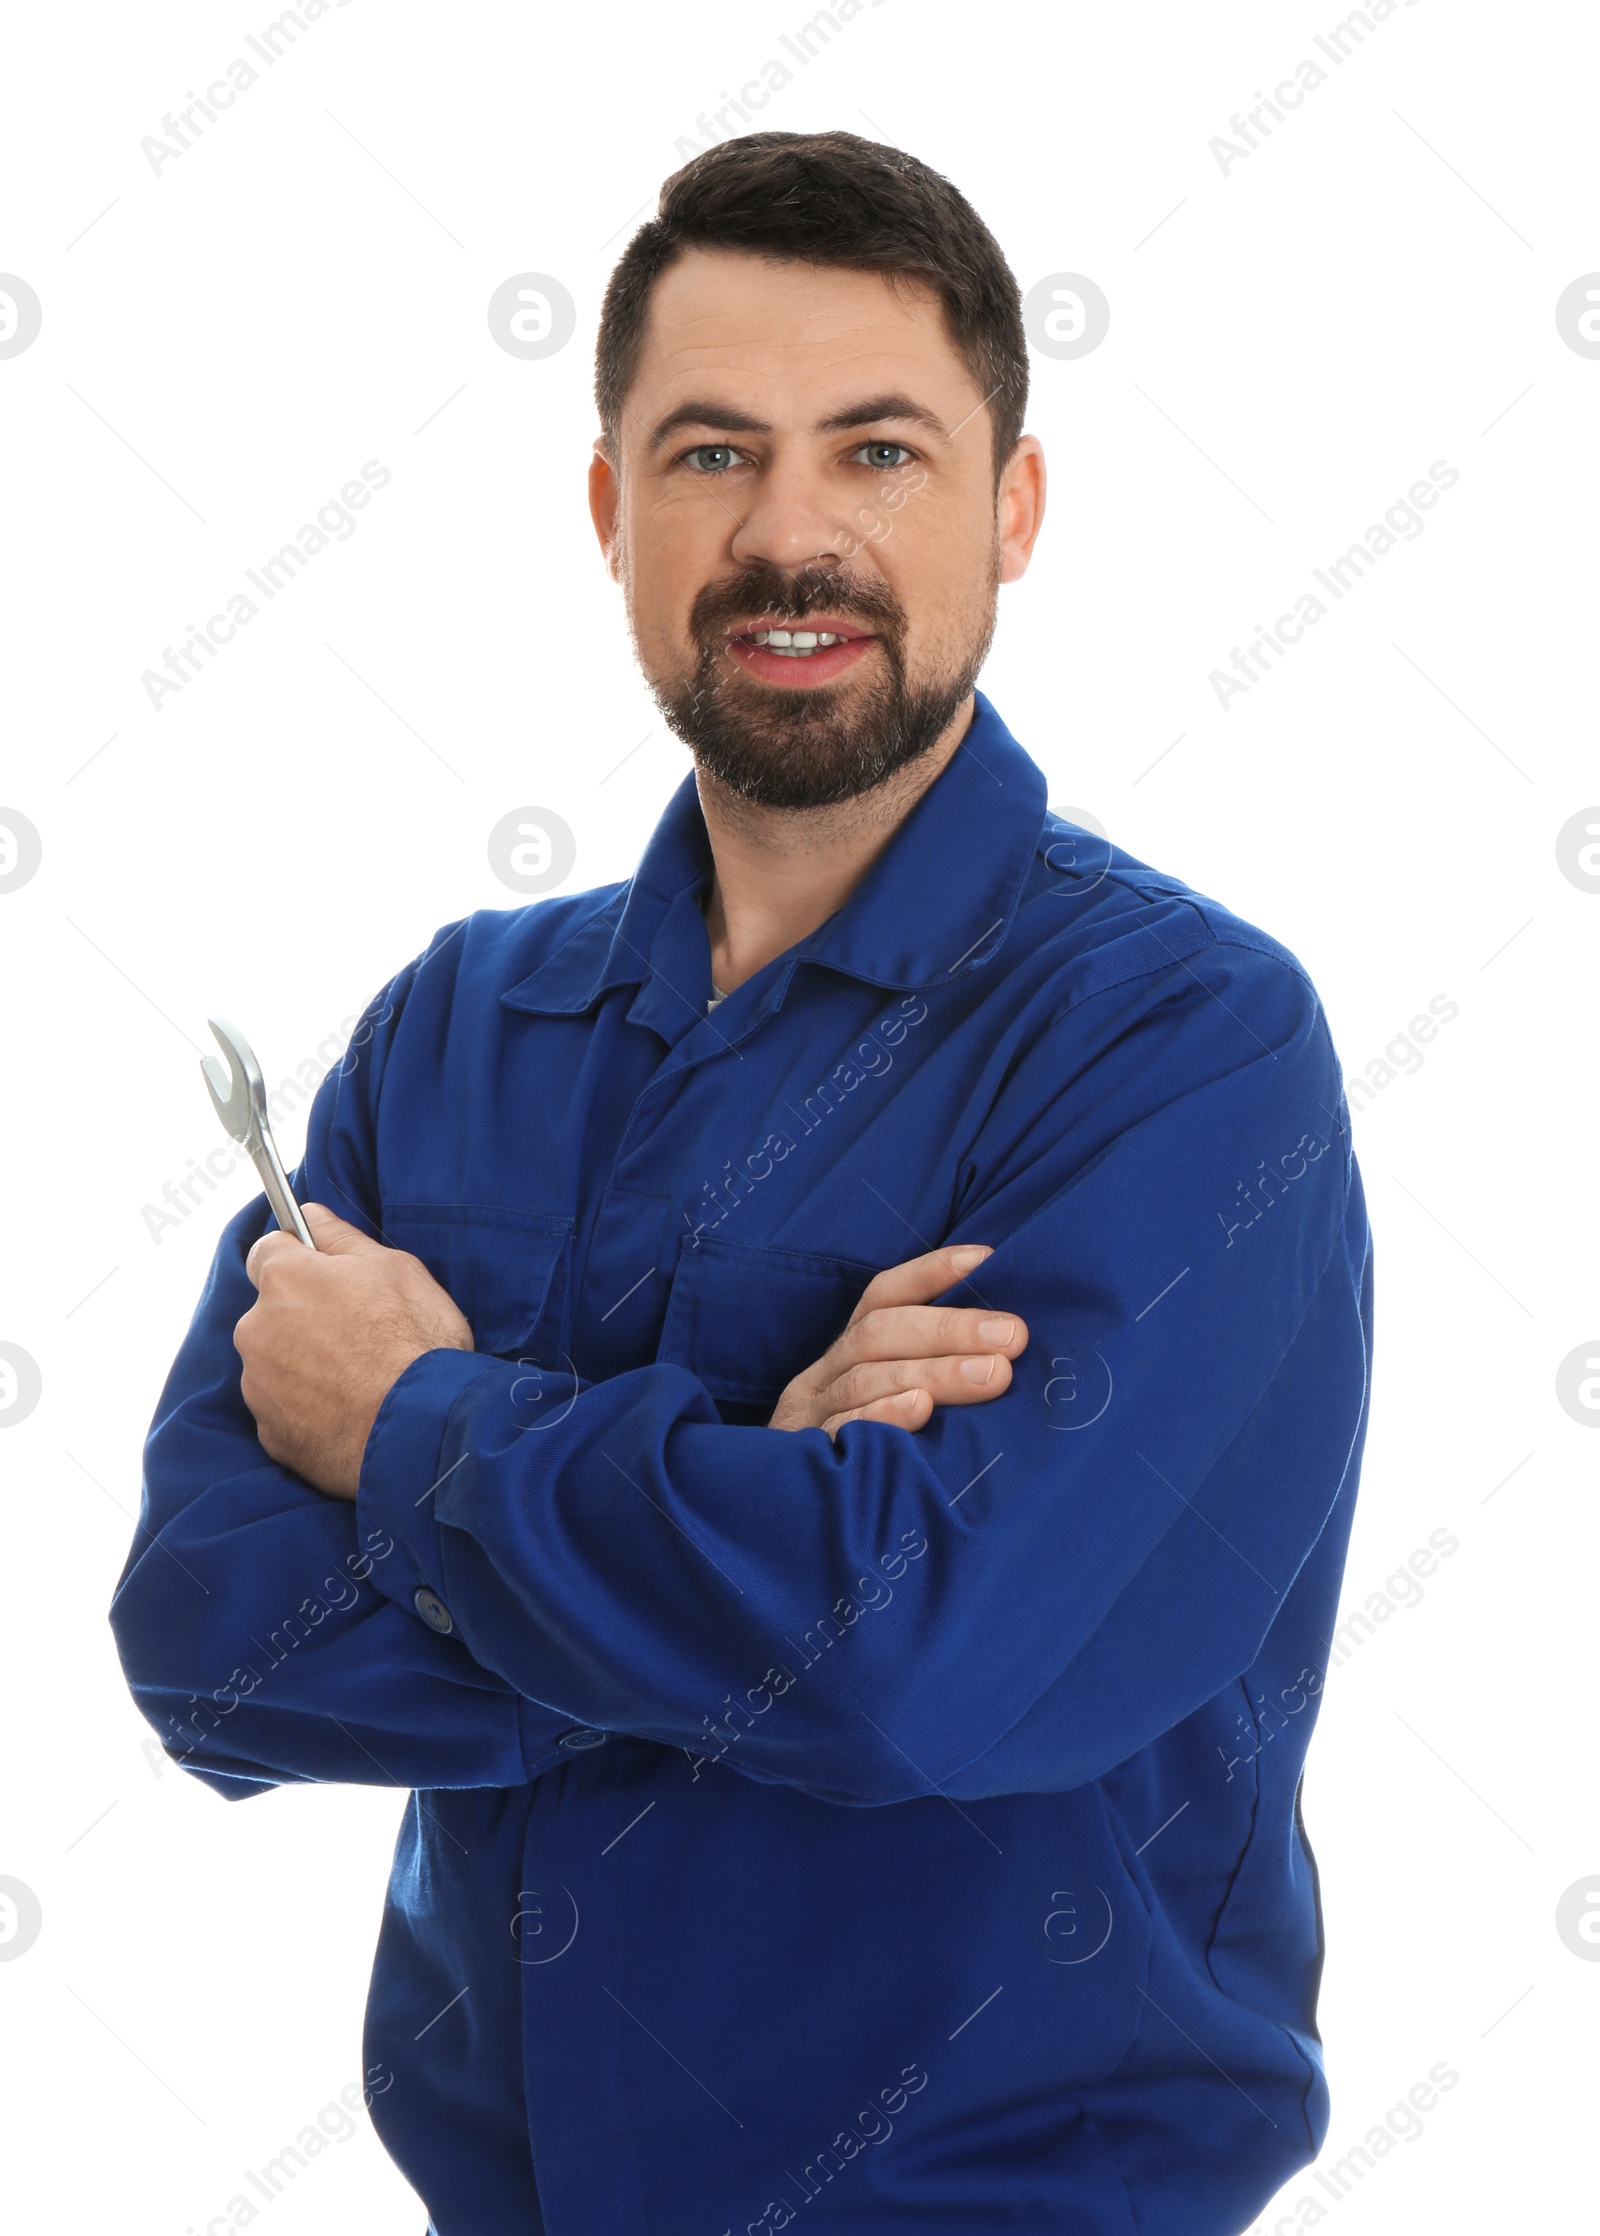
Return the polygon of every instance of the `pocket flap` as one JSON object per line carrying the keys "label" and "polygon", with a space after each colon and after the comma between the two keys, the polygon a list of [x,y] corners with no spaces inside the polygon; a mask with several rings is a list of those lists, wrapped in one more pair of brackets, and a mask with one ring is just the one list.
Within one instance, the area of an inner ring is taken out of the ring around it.
{"label": "pocket flap", "polygon": [[790,1379],[821,1357],[844,1327],[878,1268],[852,1259],[738,1245],[706,1237],[693,1247],[686,1240],[677,1265],[657,1356],[660,1361],[687,1366],[717,1400],[772,1407]]}
{"label": "pocket flap", "polygon": [[471,1326],[476,1347],[486,1353],[509,1356],[543,1353],[552,1365],[568,1350],[567,1302],[573,1231],[573,1221],[509,1207],[406,1202],[385,1206],[383,1231],[386,1241],[415,1255],[449,1294]]}

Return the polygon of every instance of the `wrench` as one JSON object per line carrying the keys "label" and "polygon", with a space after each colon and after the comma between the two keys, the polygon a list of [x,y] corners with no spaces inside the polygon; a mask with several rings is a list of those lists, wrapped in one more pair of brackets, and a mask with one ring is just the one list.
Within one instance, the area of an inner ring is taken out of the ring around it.
{"label": "wrench", "polygon": [[223,1018],[211,1017],[207,1021],[228,1062],[227,1069],[214,1058],[202,1057],[201,1066],[215,1110],[228,1134],[247,1150],[255,1166],[281,1230],[294,1233],[309,1249],[316,1247],[291,1189],[270,1130],[263,1074],[253,1052],[243,1035]]}

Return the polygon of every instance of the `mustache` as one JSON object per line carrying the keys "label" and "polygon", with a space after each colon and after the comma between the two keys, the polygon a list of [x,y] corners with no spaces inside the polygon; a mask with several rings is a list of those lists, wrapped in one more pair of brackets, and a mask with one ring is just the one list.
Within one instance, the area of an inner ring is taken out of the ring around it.
{"label": "mustache", "polygon": [[862,582],[828,568],[809,567],[790,573],[770,564],[752,565],[736,576],[708,584],[696,595],[689,617],[690,632],[702,642],[725,631],[728,625],[756,614],[781,623],[799,622],[817,611],[859,620],[891,640],[898,640],[906,625],[903,606],[886,585]]}

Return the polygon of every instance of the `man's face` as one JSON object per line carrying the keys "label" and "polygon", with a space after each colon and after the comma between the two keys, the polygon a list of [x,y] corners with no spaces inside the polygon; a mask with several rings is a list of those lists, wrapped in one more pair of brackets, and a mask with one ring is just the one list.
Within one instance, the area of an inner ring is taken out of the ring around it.
{"label": "man's face", "polygon": [[997,586],[1024,571],[1042,509],[1042,464],[1034,438],[1023,437],[996,494],[987,403],[948,336],[936,297],[880,276],[719,251],[691,251],[656,282],[641,365],[626,401],[619,456],[591,467],[591,505],[610,569],[623,586],[638,658],[665,717],[704,770],[756,805],[812,808],[863,793],[932,746],[966,704],[993,633]]}

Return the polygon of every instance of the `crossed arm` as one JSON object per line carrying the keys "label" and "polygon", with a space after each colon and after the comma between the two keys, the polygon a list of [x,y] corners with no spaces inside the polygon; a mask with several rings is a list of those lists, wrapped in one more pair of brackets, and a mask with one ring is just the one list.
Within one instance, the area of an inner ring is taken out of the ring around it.
{"label": "crossed arm", "polygon": [[[475,1351],[465,1321],[420,1263],[335,1218],[330,1202],[377,1226],[373,1109],[385,1045],[319,1094],[301,1178],[320,1250],[268,1234],[259,1201],[230,1227],[150,1433],[142,1523],[111,1616],[135,1697],[171,1747],[226,1792],[302,1777],[441,1786],[512,1785],[541,1774],[574,1722],[688,1747],[731,1686],[751,1685],[824,1621],[852,1643],[820,1658],[740,1746],[740,1768],[831,1800],[877,1805],[925,1789],[906,1764],[962,1796],[1079,1784],[1135,1751],[1248,1668],[1340,1490],[1365,1413],[1364,1216],[1355,1169],[1331,1134],[1340,1081],[1315,997],[1280,964],[1233,948],[1165,982],[1099,990],[1028,1051],[1015,1109],[972,1159],[981,1179],[956,1227],[994,1239],[983,1281],[995,1313],[938,1305],[977,1243],[956,1244],[878,1276],[838,1342],[784,1391],[767,1429],[726,1425],[692,1373],[663,1362],[584,1386],[531,1435],[515,1366]],[[1238,1178],[1270,1154],[1284,1169],[1279,1198],[1242,1233]],[[893,1620],[859,1621],[862,1579],[898,1573]],[[416,1604],[425,1587],[455,1619],[440,1636]]]}
{"label": "crossed arm", "polygon": [[[405,1368],[430,1349],[474,1349],[469,1323],[450,1297],[415,1256],[374,1241],[321,1204],[302,1207],[317,1244],[316,1252],[278,1230],[256,1238],[244,1262],[258,1298],[237,1323],[233,1338],[242,1360],[241,1390],[268,1456],[329,1496],[355,1500],[366,1443],[384,1399]],[[849,1421],[873,1420],[914,1431],[925,1425],[937,1404],[980,1404],[1001,1395],[1011,1382],[1011,1361],[1025,1349],[1029,1334],[1018,1316],[930,1303],[992,1253],[987,1246],[969,1244],[936,1250],[879,1274],[866,1289],[846,1328],[825,1355],[786,1387],[769,1425],[786,1431],[821,1426],[832,1436]]]}

